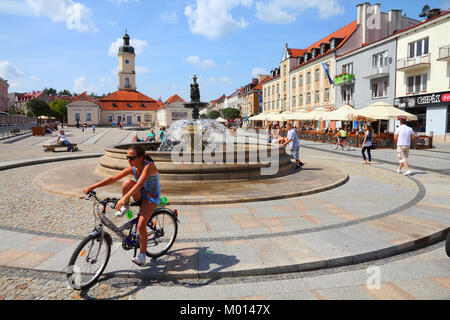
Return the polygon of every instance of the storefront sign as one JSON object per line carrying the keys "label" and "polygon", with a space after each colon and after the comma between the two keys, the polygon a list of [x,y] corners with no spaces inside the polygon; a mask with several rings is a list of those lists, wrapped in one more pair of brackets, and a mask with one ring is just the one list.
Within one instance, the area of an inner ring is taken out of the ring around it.
{"label": "storefront sign", "polygon": [[395,98],[394,101],[394,106],[402,109],[420,107],[427,107],[441,104],[450,102],[450,92],[443,92],[439,93],[436,93],[424,95],[409,96],[405,97]]}
{"label": "storefront sign", "polygon": [[187,119],[188,115],[188,113],[183,111],[184,112],[172,112],[172,119],[173,121]]}

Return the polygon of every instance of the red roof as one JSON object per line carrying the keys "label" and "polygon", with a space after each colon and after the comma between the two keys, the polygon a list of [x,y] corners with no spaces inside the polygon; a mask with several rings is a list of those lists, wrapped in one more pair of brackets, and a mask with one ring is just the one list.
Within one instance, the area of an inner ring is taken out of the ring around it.
{"label": "red roof", "polygon": [[137,111],[155,111],[159,109],[159,105],[157,101],[137,91],[130,91],[120,90],[98,100],[98,105],[105,111],[112,111],[119,110],[124,111],[128,110]]}
{"label": "red roof", "polygon": [[304,50],[304,52],[310,52],[314,48],[320,48],[320,44],[325,43],[329,43],[332,38],[339,38],[344,40],[337,46],[333,50],[329,49],[323,54],[318,56],[312,60],[297,66],[293,67],[292,70],[318,59],[340,48],[358,28],[357,21],[355,20],[349,24],[333,33],[311,45]]}
{"label": "red roof", "polygon": [[294,49],[288,48],[288,49],[290,53],[292,58],[297,58],[304,55],[307,50],[303,49]]}
{"label": "red roof", "polygon": [[176,94],[172,96],[166,101],[166,104],[169,104],[179,102],[185,102],[181,97]]}

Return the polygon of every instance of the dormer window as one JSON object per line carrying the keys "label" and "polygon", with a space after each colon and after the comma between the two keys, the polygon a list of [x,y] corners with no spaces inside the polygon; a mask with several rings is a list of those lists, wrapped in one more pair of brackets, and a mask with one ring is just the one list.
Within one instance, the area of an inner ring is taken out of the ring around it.
{"label": "dormer window", "polygon": [[301,57],[298,57],[297,61],[299,66],[300,65],[304,62],[305,59],[304,56],[300,56]]}
{"label": "dormer window", "polygon": [[313,48],[312,51],[312,57],[313,59],[317,57],[319,54],[319,49],[317,48]]}
{"label": "dormer window", "polygon": [[330,41],[330,49],[333,50],[341,43],[343,39],[341,38],[332,38]]}
{"label": "dormer window", "polygon": [[117,108],[118,107],[116,103],[113,103],[113,107]]}
{"label": "dormer window", "polygon": [[326,50],[327,52],[330,47],[330,44],[326,43],[322,43],[320,46],[320,53],[321,55],[325,54]]}
{"label": "dormer window", "polygon": [[146,107],[144,103],[143,104],[142,102],[141,107],[145,108]]}
{"label": "dormer window", "polygon": [[311,53],[307,52],[306,52],[304,56],[305,63],[306,61],[307,63],[309,59],[310,61]]}
{"label": "dormer window", "polygon": [[128,108],[132,108],[132,106],[129,102],[127,105]]}

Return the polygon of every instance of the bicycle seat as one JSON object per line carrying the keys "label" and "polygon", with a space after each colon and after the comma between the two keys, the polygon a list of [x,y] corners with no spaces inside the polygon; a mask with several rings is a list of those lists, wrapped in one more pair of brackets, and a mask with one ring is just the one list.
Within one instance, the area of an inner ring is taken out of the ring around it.
{"label": "bicycle seat", "polygon": [[142,201],[137,201],[132,203],[131,202],[130,207],[140,207],[142,203]]}

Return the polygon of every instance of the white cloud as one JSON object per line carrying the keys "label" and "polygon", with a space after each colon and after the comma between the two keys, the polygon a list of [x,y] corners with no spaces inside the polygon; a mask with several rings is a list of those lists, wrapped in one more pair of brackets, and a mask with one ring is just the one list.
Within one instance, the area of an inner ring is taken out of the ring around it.
{"label": "white cloud", "polygon": [[0,77],[8,81],[9,86],[10,84],[9,90],[10,92],[19,91],[25,91],[32,90],[36,89],[36,85],[40,82],[39,78],[35,76],[28,76],[23,72],[19,69],[14,66],[8,61],[0,61]]}
{"label": "white cloud", "polygon": [[79,31],[92,31],[97,32],[98,30],[93,21],[91,11],[85,6],[78,2],[75,2],[71,0],[18,0],[14,1],[10,0],[2,0],[0,3],[0,12],[13,15],[44,17],[51,19],[54,22],[66,22],[67,29]]}
{"label": "white cloud", "polygon": [[200,57],[196,56],[189,56],[185,61],[193,65],[202,69],[211,68],[215,66],[215,62],[212,60],[208,59],[202,60]]}
{"label": "white cloud", "polygon": [[150,70],[148,68],[140,66],[136,66],[135,68],[136,74],[142,75],[145,74],[149,74],[150,72]]}
{"label": "white cloud", "polygon": [[84,77],[80,77],[80,78],[75,79],[73,89],[74,92],[80,94],[86,91],[88,94],[94,92],[98,91],[95,87],[90,84],[88,80]]}
{"label": "white cloud", "polygon": [[[147,41],[134,38],[130,38],[130,45],[135,48],[135,53],[137,54],[141,54],[148,44]],[[118,38],[117,40],[110,45],[109,51],[109,55],[112,56],[116,56],[118,53],[119,47],[123,45],[123,38]]]}
{"label": "white cloud", "polygon": [[166,21],[167,23],[174,24],[178,23],[178,18],[176,13],[174,12],[168,13],[170,12],[166,12],[161,15],[162,20]]}
{"label": "white cloud", "polygon": [[138,0],[109,0],[109,2],[115,4],[119,6],[123,3],[133,2],[137,3],[140,1]]}
{"label": "white cloud", "polygon": [[217,77],[212,77],[207,80],[206,80],[205,84],[208,86],[210,86],[216,84],[229,84],[231,82],[229,78],[230,77],[215,78]]}
{"label": "white cloud", "polygon": [[248,26],[248,23],[242,16],[238,22],[232,17],[231,10],[238,6],[242,5],[248,7],[252,6],[253,0],[197,0],[196,6],[185,6],[185,14],[188,18],[189,26],[192,33],[204,36],[211,40],[220,38],[229,33]]}
{"label": "white cloud", "polygon": [[109,83],[113,82],[112,78],[110,77],[99,77],[98,80],[103,83]]}
{"label": "white cloud", "polygon": [[344,14],[344,7],[338,3],[338,0],[323,0],[319,1],[299,0],[271,0],[269,1],[260,1],[256,2],[256,15],[260,20],[271,23],[284,24],[288,24],[296,20],[296,17],[308,9],[317,9],[320,18],[325,19],[337,15]]}
{"label": "white cloud", "polygon": [[268,73],[265,69],[257,67],[253,69],[251,74],[254,78],[255,77],[259,75],[267,75]]}

